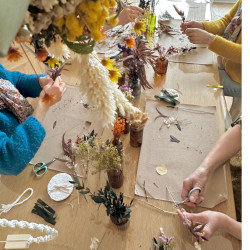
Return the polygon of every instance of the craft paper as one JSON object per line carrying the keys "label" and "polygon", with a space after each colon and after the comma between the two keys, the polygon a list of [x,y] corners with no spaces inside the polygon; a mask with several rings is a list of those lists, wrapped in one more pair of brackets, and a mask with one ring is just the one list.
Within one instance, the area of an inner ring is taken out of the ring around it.
{"label": "craft paper", "polygon": [[[214,107],[187,105],[177,105],[181,109],[171,108],[166,108],[167,104],[163,102],[150,100],[146,104],[146,111],[150,117],[144,129],[143,138],[138,166],[135,190],[135,194],[141,196],[145,196],[144,182],[147,196],[153,198],[162,200],[173,201],[166,188],[167,187],[173,195],[176,201],[180,201],[183,181],[187,177],[198,167],[204,158],[214,145],[218,138],[218,133],[216,113],[216,108]],[[209,179],[205,196],[205,200],[202,204],[203,207],[211,208],[223,201],[227,199],[228,196],[225,171],[224,167],[219,167]],[[165,115],[176,117],[181,127],[181,132],[174,123],[168,128],[163,122],[164,118],[159,118],[154,121],[155,117],[159,115],[156,108]],[[163,164],[167,169],[166,175],[159,175],[156,171],[156,167]],[[170,141],[170,134],[181,141],[178,143]],[[182,110],[182,108],[192,109],[188,111]]]}
{"label": "craft paper", "polygon": [[[81,136],[85,133],[89,133],[94,129],[100,137],[103,131],[101,124],[94,122],[94,116],[92,112],[92,108],[85,108],[83,104],[86,104],[86,97],[82,96],[80,92],[79,87],[67,86],[67,90],[63,96],[62,100],[50,108],[43,125],[46,131],[46,136],[39,150],[35,156],[32,160],[32,163],[42,162],[48,162],[56,157],[63,158],[62,139],[63,134],[65,133],[65,141],[67,142],[68,139],[72,139],[73,143],[76,139],[77,135]],[[68,169],[63,162],[57,160],[48,167],[51,169],[66,173],[73,174],[73,170]],[[83,170],[79,165],[77,169],[77,174],[79,177],[83,177]]]}

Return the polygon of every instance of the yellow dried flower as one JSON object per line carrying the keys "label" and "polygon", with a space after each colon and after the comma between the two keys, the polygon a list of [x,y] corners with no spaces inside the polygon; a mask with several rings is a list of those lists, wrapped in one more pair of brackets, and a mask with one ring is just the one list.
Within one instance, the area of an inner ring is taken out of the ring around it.
{"label": "yellow dried flower", "polygon": [[106,67],[110,70],[113,68],[113,64],[115,63],[115,60],[111,60],[108,56],[107,58],[103,58],[101,61],[102,65]]}
{"label": "yellow dried flower", "polygon": [[60,66],[61,64],[56,58],[52,58],[50,59],[45,63],[47,63],[49,68],[51,69],[55,67],[56,66]]}
{"label": "yellow dried flower", "polygon": [[109,24],[113,26],[117,25],[119,21],[119,19],[117,17],[115,18],[116,15],[113,15],[111,16],[106,19]]}
{"label": "yellow dried flower", "polygon": [[62,28],[65,22],[63,17],[61,18],[56,18],[53,23],[55,26],[59,28],[59,30],[63,31],[62,30]]}
{"label": "yellow dried flower", "polygon": [[111,81],[116,82],[119,80],[117,79],[123,76],[120,74],[120,70],[118,68],[114,67],[110,70],[109,71],[109,77]]}
{"label": "yellow dried flower", "polygon": [[137,21],[134,26],[134,29],[137,34],[141,35],[141,33],[146,31],[146,23],[141,21]]}

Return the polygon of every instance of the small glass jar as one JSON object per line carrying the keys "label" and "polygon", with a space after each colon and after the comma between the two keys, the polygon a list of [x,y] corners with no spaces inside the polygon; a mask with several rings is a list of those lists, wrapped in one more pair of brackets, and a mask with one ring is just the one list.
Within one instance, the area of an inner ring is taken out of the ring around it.
{"label": "small glass jar", "polygon": [[155,69],[157,74],[166,74],[168,65],[168,59],[167,61],[166,57],[160,56],[162,57],[158,57],[158,59],[156,61]]}
{"label": "small glass jar", "polygon": [[111,170],[107,172],[108,178],[109,183],[112,188],[120,188],[123,184],[123,171],[121,170]]}
{"label": "small glass jar", "polygon": [[137,81],[130,84],[130,88],[132,89],[132,95],[136,98],[140,96],[141,94],[141,86],[140,81],[138,78]]}
{"label": "small glass jar", "polygon": [[139,130],[134,129],[134,128],[131,124],[130,129],[130,145],[133,147],[140,147],[142,143],[143,133],[143,129]]}

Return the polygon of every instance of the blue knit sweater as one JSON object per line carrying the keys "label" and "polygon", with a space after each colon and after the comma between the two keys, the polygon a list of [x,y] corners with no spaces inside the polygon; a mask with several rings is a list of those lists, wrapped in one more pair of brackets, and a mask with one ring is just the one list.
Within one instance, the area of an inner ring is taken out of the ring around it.
{"label": "blue knit sweater", "polygon": [[[24,123],[20,124],[18,120],[14,114],[10,111],[6,110],[1,110],[0,113],[0,174],[11,175],[16,175],[20,173],[28,164],[31,159],[32,159],[39,148],[45,136],[45,130],[41,124],[36,118],[32,116],[28,117]],[[19,91],[24,97],[38,97],[40,93],[41,88],[37,79],[35,75],[29,75],[23,74],[19,72],[13,72],[7,71],[0,63],[0,78],[2,79],[9,80]]]}

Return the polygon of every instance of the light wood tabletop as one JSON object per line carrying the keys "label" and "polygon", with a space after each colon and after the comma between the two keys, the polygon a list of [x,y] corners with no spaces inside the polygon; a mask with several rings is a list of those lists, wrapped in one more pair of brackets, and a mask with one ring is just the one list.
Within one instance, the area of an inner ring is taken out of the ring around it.
{"label": "light wood tabletop", "polygon": [[[121,231],[112,223],[106,214],[105,207],[95,204],[90,197],[86,195],[87,202],[81,195],[79,200],[75,189],[65,201],[57,202],[50,199],[47,190],[48,181],[58,172],[49,169],[44,176],[38,178],[33,174],[31,164],[19,176],[0,176],[0,204],[11,204],[27,188],[33,188],[34,194],[30,199],[21,205],[13,208],[7,213],[0,216],[9,220],[21,220],[49,225],[57,229],[59,234],[57,238],[50,242],[30,245],[30,249],[63,250],[88,250],[91,243],[91,237],[96,237],[101,241],[97,250],[153,250],[152,237],[159,237],[161,226],[168,237],[174,236],[175,250],[185,250],[194,249],[194,240],[186,228],[179,219],[177,215],[166,214],[145,203],[134,200],[130,221],[127,229]],[[144,110],[147,99],[159,93],[162,88],[172,88],[180,91],[180,102],[186,104],[216,106],[219,134],[223,133],[225,129],[224,124],[225,112],[221,89],[207,88],[207,84],[219,85],[219,77],[216,56],[213,55],[214,65],[201,65],[169,62],[166,76],[156,76],[151,69],[147,70],[147,76],[154,88],[143,92],[139,99],[133,101],[134,105]],[[124,193],[126,203],[130,203],[131,196],[146,202],[145,198],[134,195],[135,184],[140,148],[132,148],[129,143],[129,135],[123,135],[122,139],[124,146],[125,159],[124,166],[124,185],[115,191]],[[202,244],[202,250],[236,250],[241,249],[239,241],[229,235],[218,233],[210,240]],[[39,197],[56,211],[56,225],[53,226],[31,212],[35,202]],[[231,178],[229,166],[225,165],[228,190],[228,200],[216,206],[212,210],[222,212],[235,219],[235,212]],[[93,193],[105,185],[107,178],[105,173],[89,175],[85,184]],[[26,229],[0,228],[0,241],[4,241],[9,234],[30,234],[35,237],[45,234],[38,231],[31,231]],[[164,210],[175,211],[171,202],[149,199],[150,203]],[[62,77],[65,82],[70,81],[70,75],[74,74],[73,65],[70,72],[63,73]],[[105,138],[111,138],[111,130],[104,130],[101,136]],[[29,67],[27,62],[17,69],[26,73],[34,73],[30,70],[26,71],[21,68]],[[200,206],[191,210],[195,212],[204,211]],[[6,68],[10,68],[6,61],[0,60]],[[37,66],[39,74],[42,70],[41,65]],[[4,249],[4,243],[0,243],[0,249]]]}

